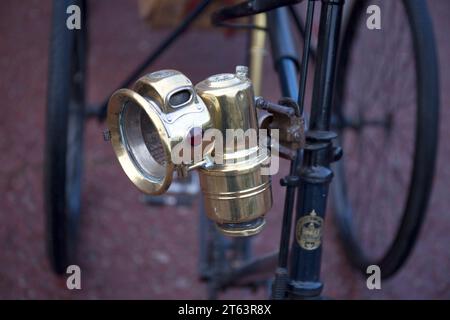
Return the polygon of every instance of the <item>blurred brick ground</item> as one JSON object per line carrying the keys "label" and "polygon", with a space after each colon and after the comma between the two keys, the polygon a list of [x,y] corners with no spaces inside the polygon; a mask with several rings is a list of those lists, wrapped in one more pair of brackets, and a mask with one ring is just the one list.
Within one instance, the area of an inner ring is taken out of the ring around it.
{"label": "blurred brick ground", "polygon": [[[0,298],[15,299],[44,298],[205,298],[205,287],[197,279],[197,210],[147,207],[140,203],[138,193],[122,173],[109,144],[103,142],[101,135],[104,126],[93,122],[89,123],[87,137],[84,207],[79,258],[82,269],[82,291],[72,292],[65,289],[65,281],[57,278],[50,272],[44,245],[44,218],[42,192],[42,171],[44,128],[50,1],[5,1],[0,1],[0,28],[2,37],[0,43],[0,92],[3,99],[0,123]],[[448,164],[450,147],[448,143],[450,115],[448,106],[450,102],[450,42],[448,38],[450,3],[444,0],[431,0],[430,5],[438,38],[442,84],[441,139],[436,179],[429,213],[419,242],[405,268],[394,279],[384,282],[382,291],[372,292],[365,289],[365,280],[349,267],[338,241],[332,219],[328,219],[323,269],[326,295],[339,298],[450,298],[450,202],[449,198],[450,170]],[[92,54],[90,60],[89,101],[98,102],[109,93],[163,36],[165,31],[149,32],[148,27],[137,19],[137,7],[131,1],[93,1],[91,16],[96,18],[91,27]],[[242,63],[245,40],[241,34],[229,39],[219,32],[193,31],[161,58],[151,70],[171,67],[180,70],[190,76],[194,83],[211,74],[232,70],[236,64]],[[256,238],[257,251],[264,252],[276,248],[282,202],[281,189],[277,188],[273,212],[269,214],[269,224],[264,237]],[[268,97],[275,100],[278,96],[275,77],[271,73],[264,86]],[[264,297],[263,293],[254,295],[241,291],[228,292],[224,297]],[[267,71],[272,68],[267,60]]]}

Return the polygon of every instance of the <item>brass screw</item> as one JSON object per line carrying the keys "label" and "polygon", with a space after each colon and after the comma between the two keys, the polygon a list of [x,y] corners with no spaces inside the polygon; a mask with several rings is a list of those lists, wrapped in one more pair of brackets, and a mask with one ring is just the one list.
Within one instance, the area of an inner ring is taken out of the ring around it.
{"label": "brass screw", "polygon": [[236,67],[236,76],[239,78],[243,79],[247,78],[248,74],[248,67],[246,66],[239,65],[237,66]]}

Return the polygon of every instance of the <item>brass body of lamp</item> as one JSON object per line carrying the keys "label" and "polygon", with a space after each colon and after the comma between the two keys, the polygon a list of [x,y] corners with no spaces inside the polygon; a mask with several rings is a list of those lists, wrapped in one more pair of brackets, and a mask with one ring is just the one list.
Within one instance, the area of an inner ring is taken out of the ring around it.
{"label": "brass body of lamp", "polygon": [[261,146],[252,83],[247,77],[247,67],[238,67],[235,74],[222,74],[211,76],[194,87],[187,77],[175,70],[162,70],[144,76],[135,83],[132,90],[120,89],[113,94],[109,102],[107,123],[111,134],[111,141],[117,157],[123,169],[132,182],[143,192],[155,195],[164,193],[170,185],[175,171],[185,176],[189,170],[199,169],[201,190],[204,196],[206,213],[222,233],[232,236],[248,236],[258,233],[265,224],[264,216],[272,206],[271,180],[269,175],[263,173],[263,168],[270,165],[270,156],[265,148]]}

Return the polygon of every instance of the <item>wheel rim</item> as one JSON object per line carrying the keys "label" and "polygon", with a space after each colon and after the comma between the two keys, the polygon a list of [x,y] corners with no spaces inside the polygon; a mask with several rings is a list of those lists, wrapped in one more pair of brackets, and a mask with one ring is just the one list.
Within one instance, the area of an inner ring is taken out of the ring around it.
{"label": "wheel rim", "polygon": [[[340,135],[340,142],[344,149],[345,158],[335,166],[336,177],[333,189],[337,217],[347,250],[354,263],[365,271],[367,264],[384,264],[391,251],[403,218],[410,188],[416,142],[416,116],[419,105],[416,86],[417,74],[412,35],[408,17],[402,2],[398,1],[377,1],[369,3],[379,5],[382,15],[382,30],[389,33],[386,40],[383,36],[383,31],[369,30],[365,27],[365,11],[369,2],[360,1],[353,17],[356,25],[354,37],[356,43],[350,44],[350,57],[344,59],[344,69],[348,68],[343,76],[341,86],[338,90],[337,108],[338,128]],[[347,40],[353,36],[345,34]],[[361,108],[369,102],[369,107]]]}

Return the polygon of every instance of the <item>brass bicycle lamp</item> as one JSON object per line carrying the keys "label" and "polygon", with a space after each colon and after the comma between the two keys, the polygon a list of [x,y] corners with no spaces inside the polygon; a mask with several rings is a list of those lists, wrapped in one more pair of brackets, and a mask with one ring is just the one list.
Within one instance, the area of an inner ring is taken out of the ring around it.
{"label": "brass bicycle lamp", "polygon": [[[215,222],[218,229],[223,233],[230,236],[249,236],[259,233],[265,224],[264,217],[272,205],[271,177],[267,174],[263,174],[263,168],[270,165],[270,154],[261,147],[254,94],[251,81],[247,77],[247,67],[237,66],[235,74],[227,73],[212,76],[194,86],[186,76],[176,70],[164,70],[151,73],[139,79],[131,89],[120,89],[113,94],[109,101],[107,122],[111,135],[111,141],[116,155],[124,171],[135,186],[145,193],[155,195],[163,194],[170,185],[175,172],[184,177],[191,169],[199,170],[200,182],[207,216]],[[241,139],[231,133],[253,132],[256,136],[256,143],[252,143],[248,135]]]}

